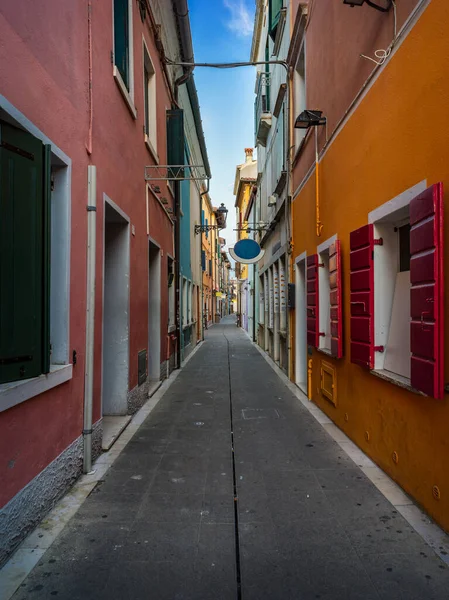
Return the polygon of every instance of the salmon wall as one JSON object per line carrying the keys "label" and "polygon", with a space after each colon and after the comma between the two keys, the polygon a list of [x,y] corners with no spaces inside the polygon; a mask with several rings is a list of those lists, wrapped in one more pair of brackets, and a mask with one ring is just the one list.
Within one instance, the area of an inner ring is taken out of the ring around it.
{"label": "salmon wall", "polygon": [[[449,531],[449,479],[447,465],[449,450],[449,394],[440,400],[422,396],[382,380],[350,362],[349,251],[349,233],[368,223],[368,213],[424,179],[428,185],[441,181],[446,189],[445,250],[445,300],[448,307],[449,283],[449,218],[447,211],[449,200],[449,77],[447,24],[449,20],[449,4],[444,0],[433,0],[403,42],[340,132],[330,145],[320,164],[321,219],[323,223],[322,237],[318,238],[315,233],[315,178],[313,173],[293,202],[294,258],[306,250],[308,254],[316,253],[316,246],[337,233],[342,249],[344,337],[344,359],[336,360],[318,351],[313,352],[312,398],[351,439],[423,506],[445,529]],[[323,359],[337,369],[337,403],[335,407],[320,394],[320,366]],[[445,341],[445,382],[449,381],[449,342],[447,334],[449,323],[446,318]],[[433,498],[432,489],[436,484],[442,494],[439,500]],[[399,459],[396,464],[392,458],[393,451],[397,453]]]}

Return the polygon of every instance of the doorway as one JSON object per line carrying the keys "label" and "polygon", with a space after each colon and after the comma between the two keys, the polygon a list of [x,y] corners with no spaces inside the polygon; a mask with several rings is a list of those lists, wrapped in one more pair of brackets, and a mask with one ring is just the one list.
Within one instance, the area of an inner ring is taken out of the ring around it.
{"label": "doorway", "polygon": [[105,198],[104,211],[104,266],[103,289],[103,336],[102,411],[103,415],[126,415],[128,411],[129,363],[129,283],[130,253],[129,220],[121,210],[109,200]]}
{"label": "doorway", "polygon": [[159,247],[149,240],[149,264],[148,317],[148,375],[151,380],[160,381],[161,357],[161,258],[161,252]]}
{"label": "doorway", "polygon": [[295,313],[295,380],[296,384],[303,392],[307,394],[307,325],[306,298],[306,257],[305,253],[298,257],[295,267],[295,277],[296,281],[295,292],[295,304],[296,308]]}

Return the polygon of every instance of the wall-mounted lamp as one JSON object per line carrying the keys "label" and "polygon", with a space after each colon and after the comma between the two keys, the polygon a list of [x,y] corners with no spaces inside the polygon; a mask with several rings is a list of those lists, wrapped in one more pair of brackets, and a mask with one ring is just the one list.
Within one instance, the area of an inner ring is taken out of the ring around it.
{"label": "wall-mounted lamp", "polygon": [[204,233],[213,230],[218,230],[226,228],[226,223],[228,211],[223,202],[219,208],[214,211],[217,217],[217,225],[195,225],[194,230],[195,234]]}
{"label": "wall-mounted lamp", "polygon": [[297,118],[294,126],[295,128],[306,129],[317,126],[326,124],[326,118],[322,116],[322,111],[316,110],[303,110]]}
{"label": "wall-mounted lamp", "polygon": [[365,2],[369,6],[377,10],[384,12],[388,12],[392,5],[392,0],[385,0],[385,5],[383,6],[376,3],[371,0],[343,0],[343,3],[352,7],[357,6],[362,6]]}

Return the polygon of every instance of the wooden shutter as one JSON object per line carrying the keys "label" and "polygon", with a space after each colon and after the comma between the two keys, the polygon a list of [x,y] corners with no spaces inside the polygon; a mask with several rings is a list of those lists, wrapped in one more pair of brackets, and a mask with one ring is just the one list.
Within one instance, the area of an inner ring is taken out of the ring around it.
{"label": "wooden shutter", "polygon": [[307,283],[307,344],[316,348],[319,346],[319,324],[318,285],[318,255],[316,254],[307,257],[307,271],[306,275]]}
{"label": "wooden shutter", "polygon": [[114,0],[114,61],[117,68],[127,89],[129,90],[129,25],[128,0]]}
{"label": "wooden shutter", "polygon": [[[167,127],[167,165],[184,165],[184,160],[185,139],[184,136],[184,114],[182,109],[172,109],[166,111]],[[171,177],[176,176],[184,176],[184,169],[168,169],[169,174]]]}
{"label": "wooden shutter", "polygon": [[43,293],[42,322],[42,372],[47,374],[50,370],[50,277],[51,255],[51,153],[51,146],[46,144],[43,148],[43,246],[43,271],[42,275]]}
{"label": "wooden shutter", "polygon": [[277,26],[279,24],[280,16],[280,12],[283,6],[283,0],[269,0],[269,33],[273,40],[275,39]]}
{"label": "wooden shutter", "polygon": [[374,268],[373,253],[374,249],[373,224],[368,224],[350,233],[350,310],[351,320],[350,324],[351,344],[351,362],[370,369],[374,368]]}
{"label": "wooden shutter", "polygon": [[411,369],[411,382],[412,386],[435,398],[442,398],[444,393],[444,320],[443,303],[444,283],[443,260],[443,184],[439,183],[430,187],[410,202],[410,239],[411,323],[410,327]]}
{"label": "wooden shutter", "polygon": [[342,274],[341,269],[341,245],[339,239],[330,246],[329,253],[329,274],[330,296],[330,315],[331,337],[331,355],[337,358],[342,358],[343,354],[342,314],[342,289],[341,278]]}
{"label": "wooden shutter", "polygon": [[206,254],[204,250],[201,250],[201,259],[202,271],[205,271],[206,269]]}
{"label": "wooden shutter", "polygon": [[1,124],[0,129],[0,301],[0,383],[34,377],[42,374],[43,360],[44,264],[44,216],[43,145],[39,140],[21,130]]}

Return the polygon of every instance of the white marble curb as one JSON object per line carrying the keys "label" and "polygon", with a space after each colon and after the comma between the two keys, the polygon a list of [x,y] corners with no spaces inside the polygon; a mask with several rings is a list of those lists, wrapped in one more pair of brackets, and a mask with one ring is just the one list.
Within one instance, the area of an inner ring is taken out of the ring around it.
{"label": "white marble curb", "polygon": [[408,495],[357,446],[331,420],[317,405],[311,402],[303,392],[299,389],[258,345],[248,336],[251,342],[288,388],[299,400],[302,404],[314,417],[372,482],[375,486],[444,562],[449,565],[449,536],[420,509]]}
{"label": "white marble curb", "polygon": [[[158,383],[149,390],[151,397],[132,418],[129,424],[108,452],[104,452],[94,463],[92,472],[81,476],[70,490],[45,517],[38,526],[22,543],[0,571],[0,600],[10,600],[20,585],[33,569],[83,503],[93,489],[102,478],[121,453],[133,436],[156,406],[183,369],[172,371],[169,378],[162,383]],[[182,369],[204,343],[200,342],[183,362]]]}

